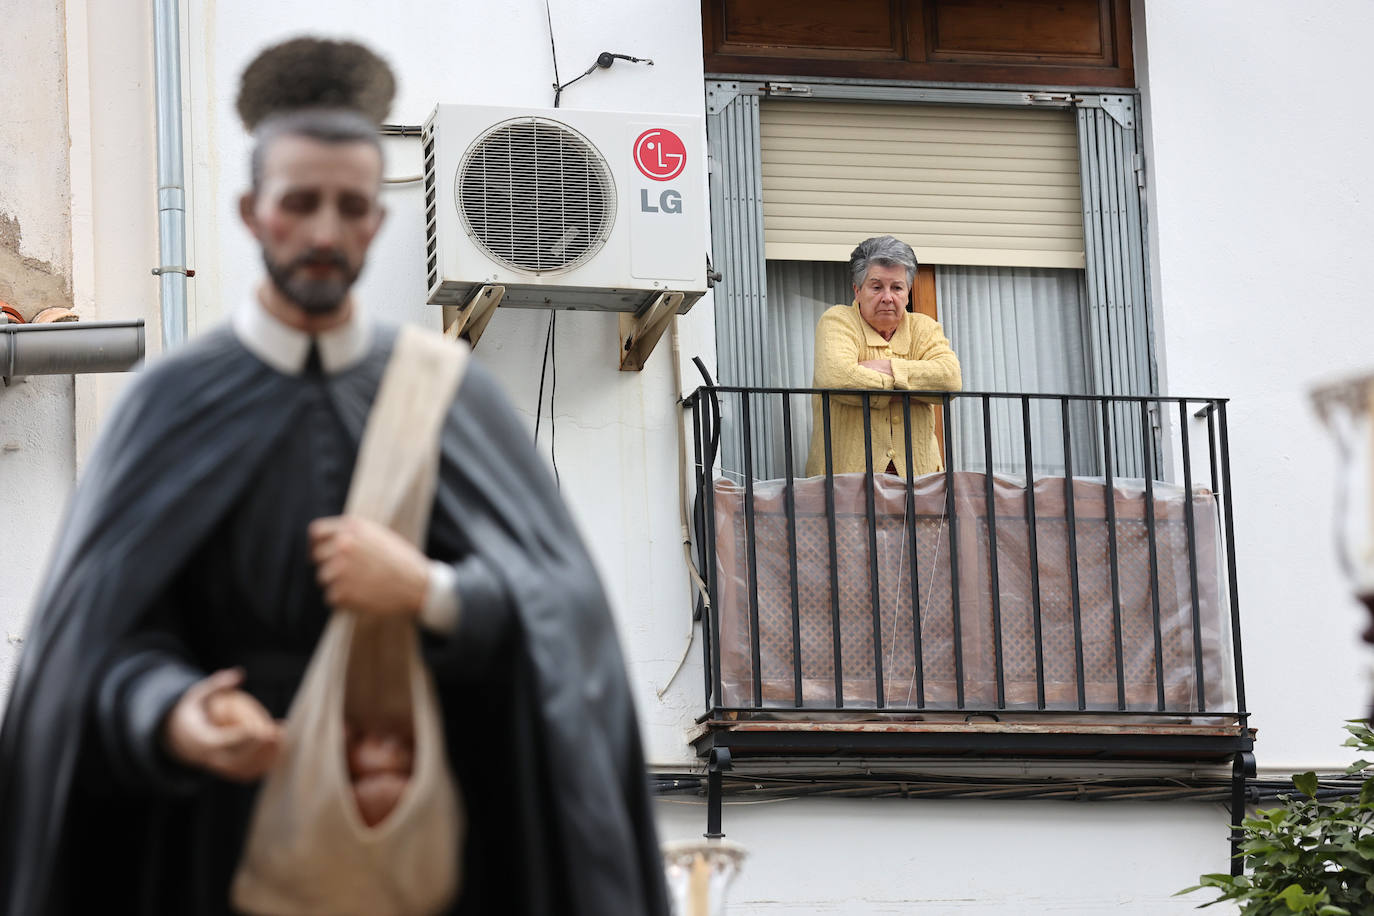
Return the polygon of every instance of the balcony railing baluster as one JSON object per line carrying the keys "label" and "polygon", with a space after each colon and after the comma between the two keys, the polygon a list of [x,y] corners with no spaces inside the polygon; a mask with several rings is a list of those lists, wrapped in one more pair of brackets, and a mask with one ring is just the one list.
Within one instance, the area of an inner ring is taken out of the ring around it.
{"label": "balcony railing baluster", "polygon": [[1005,678],[1003,658],[1000,585],[998,564],[996,520],[997,516],[994,484],[991,417],[991,397],[984,395],[982,401],[987,524],[991,598],[992,602],[992,628],[997,704],[998,708],[1006,707]]}
{"label": "balcony railing baluster", "polygon": [[871,396],[865,392],[862,398],[865,440],[865,506],[868,525],[868,546],[874,670],[874,694],[877,708],[885,706],[884,698],[880,592],[878,573],[877,538],[877,523],[874,493],[874,459],[872,443]]}
{"label": "balcony railing baluster", "polygon": [[1247,709],[1244,682],[1239,622],[1237,571],[1233,546],[1235,542],[1228,426],[1226,401],[1219,401],[1217,407],[1220,436],[1222,487],[1225,536],[1227,555],[1228,594],[1231,613],[1233,664],[1238,706],[1242,711]]}
{"label": "balcony railing baluster", "polygon": [[1199,711],[1206,709],[1205,682],[1203,664],[1197,557],[1197,544],[1193,506],[1193,494],[1188,412],[1186,399],[1177,401],[1179,415],[1185,500],[1184,509],[1184,521],[1187,547],[1194,659],[1197,702]]}
{"label": "balcony railing baluster", "polygon": [[743,456],[745,501],[744,505],[749,607],[750,654],[752,663],[753,697],[755,706],[762,706],[760,610],[758,592],[757,545],[755,514],[751,408],[750,403],[750,393],[741,394],[741,427],[743,442]]}
{"label": "balcony railing baluster", "polygon": [[1205,408],[1208,436],[1209,464],[1211,483],[1211,489],[1214,499],[1220,491],[1217,476],[1218,471],[1217,442],[1214,418],[1216,411],[1215,402],[1208,402]]}
{"label": "balcony railing baluster", "polygon": [[831,400],[829,392],[822,394],[825,473],[826,477],[825,498],[828,532],[830,584],[832,624],[832,642],[834,673],[835,708],[844,708],[840,609],[839,600],[838,553],[835,511],[833,447],[831,431]]}
{"label": "balcony railing baluster", "polygon": [[1123,710],[1127,708],[1123,643],[1123,623],[1122,614],[1115,491],[1113,475],[1113,452],[1111,430],[1111,407],[1107,399],[1103,399],[1101,405],[1104,469],[1104,499],[1108,541],[1108,551],[1113,621],[1113,643],[1118,703],[1118,709]]}
{"label": "balcony railing baluster", "polygon": [[[924,661],[922,642],[922,604],[920,600],[920,591],[918,529],[914,491],[914,464],[911,435],[905,437],[906,483],[905,506],[906,525],[909,536],[909,557],[911,601],[913,636],[913,677],[917,708],[925,708]],[[911,421],[911,393],[903,393],[903,428],[909,430]]]}
{"label": "balcony railing baluster", "polygon": [[788,564],[792,637],[794,704],[799,708],[803,706],[802,664],[801,659],[799,574],[798,558],[792,428],[791,395],[783,394],[783,424],[785,468],[785,489],[784,493],[788,544]]}
{"label": "balcony railing baluster", "polygon": [[1029,562],[1032,593],[1032,618],[1037,698],[1037,708],[1046,709],[1040,572],[1034,487],[1033,438],[1029,396],[1022,396],[1022,415],[1025,473],[1025,493]]}
{"label": "balcony railing baluster", "polygon": [[948,532],[948,551],[949,555],[953,653],[955,676],[955,688],[958,707],[963,708],[965,704],[965,689],[959,571],[958,542],[958,532],[952,455],[953,447],[951,397],[945,393],[941,399],[944,438],[945,492],[946,503],[945,522]]}
{"label": "balcony railing baluster", "polygon": [[1153,477],[1153,458],[1154,452],[1152,428],[1149,415],[1149,402],[1142,400],[1140,406],[1142,437],[1142,452],[1145,488],[1145,509],[1150,579],[1150,589],[1157,698],[1157,708],[1162,711],[1166,708],[1160,606],[1158,555],[1155,516]]}
{"label": "balcony railing baluster", "polygon": [[1078,709],[1086,709],[1086,696],[1081,608],[1076,521],[1076,513],[1072,453],[1072,443],[1069,402],[1061,401],[1062,439],[1065,468],[1064,480],[1065,520],[1067,531],[1067,559],[1069,571]]}

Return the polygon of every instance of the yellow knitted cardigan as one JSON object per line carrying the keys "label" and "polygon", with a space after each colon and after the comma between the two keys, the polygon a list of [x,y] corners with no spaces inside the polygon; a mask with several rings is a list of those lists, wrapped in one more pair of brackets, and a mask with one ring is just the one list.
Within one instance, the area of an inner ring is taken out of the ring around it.
{"label": "yellow knitted cardigan", "polygon": [[[886,340],[862,318],[856,301],[848,306],[836,305],[825,312],[816,326],[814,387],[883,390],[952,391],[961,389],[961,366],[938,322],[920,313],[907,312],[890,340]],[[861,472],[866,469],[862,399],[858,396],[834,395],[829,397],[833,468],[835,473]],[[891,461],[900,475],[907,473],[903,398],[875,395],[870,398],[872,454],[874,471],[881,474]],[[944,469],[934,430],[934,410],[932,404],[912,397],[910,409],[912,457],[916,476]],[[821,396],[813,396],[813,429],[806,473],[809,477],[825,473],[824,429]],[[863,360],[891,359],[892,376],[858,365]]]}

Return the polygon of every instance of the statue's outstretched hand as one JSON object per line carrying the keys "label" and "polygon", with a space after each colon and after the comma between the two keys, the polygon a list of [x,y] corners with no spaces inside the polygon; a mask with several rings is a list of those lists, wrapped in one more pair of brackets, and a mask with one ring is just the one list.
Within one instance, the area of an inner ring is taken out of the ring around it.
{"label": "statue's outstretched hand", "polygon": [[250,782],[260,778],[271,768],[281,749],[282,727],[254,697],[239,688],[243,678],[242,669],[226,669],[214,673],[192,685],[173,707],[163,726],[163,743],[169,754],[181,763],[202,769],[231,781]]}

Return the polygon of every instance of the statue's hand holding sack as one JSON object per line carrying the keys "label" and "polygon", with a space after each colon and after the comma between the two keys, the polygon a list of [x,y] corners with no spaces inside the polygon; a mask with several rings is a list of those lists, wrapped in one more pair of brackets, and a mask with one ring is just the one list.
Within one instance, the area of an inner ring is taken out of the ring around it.
{"label": "statue's hand holding sack", "polygon": [[260,791],[231,895],[237,911],[264,916],[303,916],[316,913],[422,915],[444,912],[458,893],[465,816],[446,756],[442,719],[432,677],[421,656],[415,616],[423,601],[430,566],[417,547],[426,531],[435,488],[440,423],[460,380],[467,352],[434,335],[409,327],[401,331],[364,432],[344,514],[311,524],[312,555],[332,613],[289,711],[282,751]]}
{"label": "statue's hand holding sack", "polygon": [[[387,527],[358,517],[343,516],[316,520],[310,527],[312,554],[327,602],[334,607],[355,611],[365,618],[359,625],[381,642],[395,638],[397,619],[412,620],[422,606],[429,575],[428,562],[414,545]],[[359,655],[360,645],[349,665],[348,693],[345,700],[344,752],[355,801],[364,823],[371,827],[380,824],[399,801],[413,770],[415,743],[405,670],[393,649],[378,648],[379,655]]]}

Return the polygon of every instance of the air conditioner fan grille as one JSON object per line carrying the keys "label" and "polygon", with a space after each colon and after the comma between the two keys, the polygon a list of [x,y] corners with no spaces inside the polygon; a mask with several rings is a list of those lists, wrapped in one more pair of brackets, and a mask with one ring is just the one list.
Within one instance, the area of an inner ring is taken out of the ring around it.
{"label": "air conditioner fan grille", "polygon": [[617,212],[615,187],[607,165],[598,151],[581,134],[553,120],[532,117],[502,122],[482,134],[465,153],[456,178],[456,203],[467,233],[490,257],[512,268],[535,272],[566,270],[585,262],[601,249],[610,233]]}

